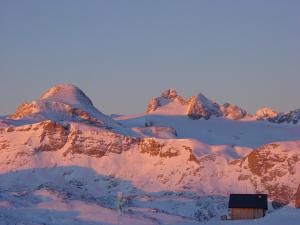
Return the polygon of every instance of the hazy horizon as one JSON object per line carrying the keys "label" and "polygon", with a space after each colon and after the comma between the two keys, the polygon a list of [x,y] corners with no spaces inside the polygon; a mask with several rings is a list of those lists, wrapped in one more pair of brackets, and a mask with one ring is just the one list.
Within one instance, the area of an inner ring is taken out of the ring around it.
{"label": "hazy horizon", "polygon": [[292,1],[253,1],[249,2],[231,1],[188,1],[134,1],[130,4],[120,1],[111,2],[99,1],[55,1],[44,2],[30,0],[22,2],[0,1],[0,7],[0,115],[12,114],[20,103],[38,99],[41,94],[54,85],[62,83],[71,83],[83,90],[91,99],[96,107],[104,113],[130,114],[144,112],[150,99],[159,95],[164,89],[175,88],[185,99],[199,92],[220,103],[229,102],[240,106],[251,113],[264,106],[271,107],[278,111],[288,111],[300,107],[300,103],[297,98],[300,94],[300,61],[300,13],[300,2]]}

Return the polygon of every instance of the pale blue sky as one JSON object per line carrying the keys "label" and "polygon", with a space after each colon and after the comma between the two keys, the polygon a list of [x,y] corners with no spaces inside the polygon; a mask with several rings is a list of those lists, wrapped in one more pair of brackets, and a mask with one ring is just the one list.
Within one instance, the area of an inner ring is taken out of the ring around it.
{"label": "pale blue sky", "polygon": [[175,1],[138,0],[134,1],[93,1],[53,0],[49,1],[31,0],[22,1],[0,0],[0,115],[12,113],[19,103],[36,99],[48,88],[58,83],[72,83],[80,87],[92,100],[99,109],[106,113],[139,113],[144,111],[149,100],[167,88],[172,87],[185,97],[200,92],[221,103],[228,101],[239,105],[251,112],[262,106],[269,106],[281,111],[285,111],[300,107],[300,0],[253,0],[245,1],[241,0]]}

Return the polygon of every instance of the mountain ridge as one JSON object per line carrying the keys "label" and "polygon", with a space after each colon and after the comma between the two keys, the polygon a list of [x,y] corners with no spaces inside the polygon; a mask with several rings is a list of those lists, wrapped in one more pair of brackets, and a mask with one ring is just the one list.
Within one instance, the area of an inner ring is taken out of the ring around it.
{"label": "mountain ridge", "polygon": [[[240,119],[248,116],[245,111],[228,103],[220,105],[200,94],[185,101],[173,88],[164,92],[154,101],[157,107],[151,106],[149,112],[141,115],[114,116],[114,120],[94,107],[91,100],[78,88],[72,85],[51,87],[39,100],[20,106],[16,113],[0,120],[0,174],[14,173],[13,177],[9,177],[7,181],[0,184],[0,192],[5,187],[9,192],[4,195],[0,195],[0,199],[12,192],[29,193],[52,191],[54,193],[63,191],[65,197],[61,201],[71,201],[75,189],[81,194],[79,200],[94,199],[99,195],[101,199],[93,200],[104,207],[114,207],[114,199],[117,191],[122,191],[132,199],[128,204],[134,215],[146,215],[142,210],[157,210],[164,215],[183,219],[204,221],[219,217],[226,212],[226,203],[229,193],[245,192],[245,186],[250,193],[268,193],[271,205],[279,205],[294,204],[300,180],[300,130],[298,126],[281,123],[272,123],[265,121],[271,114],[275,119],[279,115],[268,109],[264,109],[261,113],[262,118]],[[85,177],[80,168],[90,169],[104,178]],[[35,178],[32,185],[26,181],[30,175],[22,176],[22,171],[29,170]],[[125,184],[116,180],[129,181],[132,185]],[[160,204],[161,199],[167,199],[165,204]],[[13,204],[18,205],[17,201],[12,199]],[[63,94],[65,89],[69,94]],[[183,209],[189,206],[189,210]]]}

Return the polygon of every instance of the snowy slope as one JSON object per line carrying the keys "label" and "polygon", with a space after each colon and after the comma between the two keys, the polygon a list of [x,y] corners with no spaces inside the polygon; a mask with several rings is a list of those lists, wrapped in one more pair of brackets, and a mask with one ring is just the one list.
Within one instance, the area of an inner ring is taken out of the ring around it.
{"label": "snowy slope", "polygon": [[[139,218],[147,224],[148,218],[156,218],[155,224],[169,224],[164,222],[164,217],[171,217],[168,219],[188,222],[195,220],[205,221],[227,213],[227,200],[228,193],[237,192],[267,192],[275,200],[291,201],[294,190],[299,182],[300,159],[299,142],[292,142],[274,143],[258,149],[241,159],[233,161],[221,154],[213,153],[214,147],[210,146],[211,151],[206,150],[205,145],[200,149],[196,150],[194,144],[182,139],[176,142],[166,139],[149,139],[137,140],[115,134],[101,128],[90,129],[74,124],[70,130],[70,138],[64,146],[57,150],[50,147],[58,143],[51,142],[51,129],[42,143],[38,140],[44,128],[38,124],[33,126],[29,131],[27,127],[20,127],[14,131],[1,132],[1,143],[12,147],[7,147],[1,153],[2,161],[0,165],[1,195],[0,205],[18,209],[32,211],[32,215],[41,216],[40,208],[46,207],[59,212],[43,212],[54,220],[46,217],[48,223],[55,221],[66,222],[67,218],[74,218],[80,225],[80,219],[90,219],[96,216],[98,221],[106,220],[111,223],[112,215],[116,216],[115,205],[117,191],[123,191],[130,200],[124,217],[134,221],[139,225]],[[59,198],[55,204],[51,200],[35,198],[36,193],[52,194],[51,198]],[[96,210],[105,211],[111,216],[95,215]],[[76,214],[65,215],[65,211],[79,211],[82,217]],[[107,145],[104,153],[97,149],[102,145]],[[18,142],[14,140],[17,136],[21,137]],[[123,143],[118,145],[111,146],[111,143]],[[267,168],[261,167],[261,162],[265,164]],[[57,213],[63,214],[62,219]],[[93,214],[88,217],[86,213]],[[263,170],[265,175],[260,175]],[[125,222],[129,224],[134,222]]]}
{"label": "snowy slope", "polygon": [[139,127],[140,128],[145,127],[146,122],[153,127],[159,126],[160,127],[172,127],[176,132],[178,138],[193,139],[212,145],[230,145],[255,148],[261,145],[277,141],[298,140],[300,136],[300,130],[298,126],[283,124],[277,125],[279,124],[270,123],[266,121],[246,120],[241,121],[239,120],[235,121],[224,118],[212,118],[208,120],[192,120],[185,116],[162,115],[144,114],[137,115],[132,115],[115,117],[114,119],[121,123],[125,126],[135,128]]}

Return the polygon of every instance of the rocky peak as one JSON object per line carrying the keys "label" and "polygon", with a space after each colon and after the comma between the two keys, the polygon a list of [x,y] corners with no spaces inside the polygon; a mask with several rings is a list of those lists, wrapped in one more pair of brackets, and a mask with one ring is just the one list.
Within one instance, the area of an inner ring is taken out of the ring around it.
{"label": "rocky peak", "polygon": [[186,103],[185,99],[181,96],[178,95],[176,90],[174,89],[169,89],[167,90],[162,92],[160,96],[161,97],[152,98],[148,104],[148,106],[146,112],[146,113],[150,113],[155,111],[160,107],[164,107],[162,106],[166,105],[171,102],[174,102],[180,106],[185,105]]}
{"label": "rocky peak", "polygon": [[274,118],[274,117],[278,116],[278,112],[277,112],[274,110],[270,108],[266,107],[259,109],[256,113],[255,115],[256,119],[261,120]]}
{"label": "rocky peak", "polygon": [[193,119],[198,119],[202,118],[209,119],[212,115],[217,116],[221,116],[222,114],[220,108],[220,107],[218,104],[207,98],[201,93],[191,97],[188,101],[188,116]]}
{"label": "rocky peak", "polygon": [[233,105],[229,103],[224,103],[221,107],[221,109],[223,116],[229,119],[236,120],[244,118],[247,114],[247,112],[243,109],[235,105]]}

